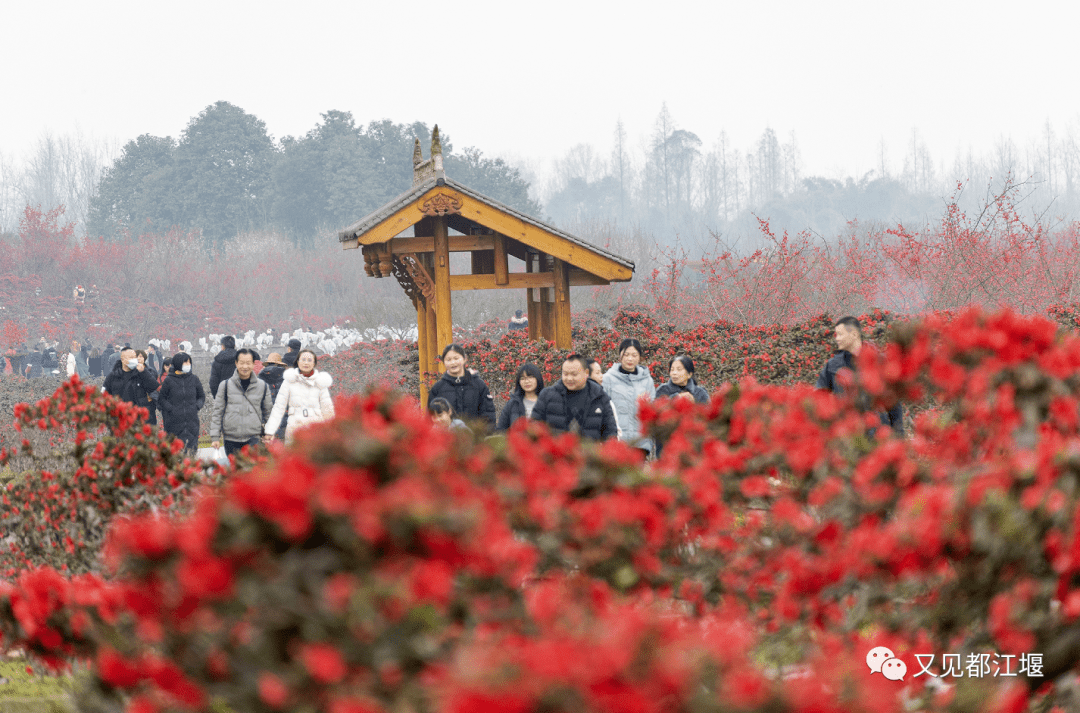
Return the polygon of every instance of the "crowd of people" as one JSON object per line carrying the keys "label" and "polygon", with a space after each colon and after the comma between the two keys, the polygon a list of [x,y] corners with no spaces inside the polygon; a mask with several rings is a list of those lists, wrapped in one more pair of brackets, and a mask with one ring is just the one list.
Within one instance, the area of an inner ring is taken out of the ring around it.
{"label": "crowd of people", "polygon": [[[208,397],[214,403],[209,432],[213,448],[223,447],[226,455],[278,439],[290,442],[297,428],[334,417],[330,374],[317,369],[318,356],[296,339],[289,340],[286,354],[270,353],[264,361],[254,349],[237,347],[235,337],[226,335],[220,341],[220,350],[213,359],[207,392],[192,370],[191,355],[182,350],[166,360],[151,345],[145,350],[112,344],[103,353],[74,341],[64,361],[67,377],[106,375],[102,391],[147,409],[149,423],[157,425],[160,410],[163,430],[181,439],[190,452],[197,448],[200,430],[199,414]],[[542,422],[555,431],[571,431],[593,441],[617,438],[640,450],[645,457],[658,457],[663,446],[644,435],[638,412],[640,399],[678,398],[708,404],[710,394],[694,380],[695,366],[691,357],[680,353],[667,362],[667,379],[658,386],[643,359],[644,351],[639,341],[630,337],[619,344],[617,360],[605,371],[601,363],[578,353],[571,354],[563,361],[560,380],[546,386],[540,369],[532,363],[521,364],[515,374],[512,394],[499,413],[486,383],[469,365],[465,349],[459,344],[446,345],[441,355],[444,374],[429,390],[428,410],[433,420],[454,429],[506,432],[521,418]],[[860,322],[852,316],[836,321],[833,335],[837,348],[820,373],[816,387],[840,394],[850,381],[841,374],[857,370],[856,358],[864,348]],[[34,379],[50,367],[60,368],[55,346],[41,340],[28,355],[8,354],[14,372]],[[903,436],[903,408],[899,404],[880,414],[881,423]],[[870,409],[867,395],[859,393],[860,409]],[[256,362],[262,361],[262,369],[256,373]]]}
{"label": "crowd of people", "polygon": [[[667,362],[667,381],[657,386],[647,366],[642,363],[643,349],[638,339],[627,338],[618,347],[618,360],[605,371],[599,362],[580,354],[570,354],[563,362],[560,380],[546,387],[538,367],[532,363],[521,364],[515,375],[513,393],[498,415],[486,384],[476,371],[470,370],[464,349],[458,344],[450,344],[441,352],[445,372],[429,391],[428,410],[434,420],[455,429],[469,429],[469,421],[496,432],[507,431],[519,419],[531,419],[545,423],[554,431],[572,431],[591,440],[621,439],[648,457],[659,456],[663,446],[643,434],[638,414],[639,399],[680,398],[704,404],[709,402],[709,393],[694,380],[695,366],[691,357],[684,354],[674,356]],[[855,317],[844,317],[834,324],[835,353],[827,362],[818,378],[816,387],[842,395],[846,381],[840,372],[856,370],[856,358],[864,348],[861,325]],[[903,436],[903,409],[899,403],[879,415],[882,424]],[[870,409],[868,397],[860,393],[858,403],[863,410]],[[867,435],[873,435],[877,428],[870,428]]]}

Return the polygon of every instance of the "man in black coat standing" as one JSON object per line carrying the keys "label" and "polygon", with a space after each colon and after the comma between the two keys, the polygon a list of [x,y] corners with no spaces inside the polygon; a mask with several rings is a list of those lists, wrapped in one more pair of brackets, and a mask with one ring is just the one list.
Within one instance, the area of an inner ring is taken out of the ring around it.
{"label": "man in black coat standing", "polygon": [[302,346],[301,340],[293,338],[287,342],[288,350],[282,359],[285,365],[290,368],[295,367],[298,356]]}
{"label": "man in black coat standing", "polygon": [[617,424],[610,399],[601,385],[590,379],[586,358],[578,354],[570,354],[562,364],[562,380],[540,391],[530,418],[546,423],[553,431],[570,431],[579,433],[581,437],[596,440],[604,440],[617,437]]}
{"label": "man in black coat standing", "polygon": [[[857,318],[849,316],[837,321],[834,326],[835,340],[838,348],[825,365],[816,382],[816,388],[829,390],[838,395],[843,394],[843,386],[836,377],[841,370],[848,370],[853,374],[857,367],[855,358],[860,354],[864,346],[862,336],[861,325]],[[881,423],[891,428],[897,436],[904,437],[903,414],[903,407],[898,401],[891,409],[879,413]],[[868,410],[869,395],[859,394],[857,398],[857,404],[861,410]],[[868,429],[867,435],[873,436],[877,428]]]}
{"label": "man in black coat standing", "polygon": [[120,357],[115,367],[106,377],[102,391],[144,408],[148,408],[147,395],[157,390],[158,384],[151,372],[144,365],[139,363],[135,350],[130,348],[126,348],[120,352]]}

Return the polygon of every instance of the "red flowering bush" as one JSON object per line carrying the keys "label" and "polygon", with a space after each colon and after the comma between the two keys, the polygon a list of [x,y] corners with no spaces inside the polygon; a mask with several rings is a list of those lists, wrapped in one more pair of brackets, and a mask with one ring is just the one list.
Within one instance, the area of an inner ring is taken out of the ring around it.
{"label": "red flowering bush", "polygon": [[[410,400],[384,392],[340,399],[338,418],[302,433],[293,448],[196,495],[186,513],[143,512],[114,519],[104,553],[108,578],[68,579],[46,569],[31,569],[0,590],[0,631],[56,665],[73,656],[88,657],[99,694],[133,710],[310,710],[707,711],[902,710],[905,696],[924,710],[1022,710],[1030,700],[1061,701],[1078,661],[1076,625],[1080,605],[1080,337],[1043,318],[970,312],[891,324],[879,347],[864,350],[843,399],[799,385],[762,384],[751,378],[720,388],[708,406],[673,399],[642,405],[642,423],[666,443],[661,460],[645,468],[637,453],[617,442],[583,446],[575,437],[524,422],[500,440],[475,442],[435,426]],[[946,679],[945,691],[926,685],[944,652],[967,657],[991,651],[1008,657],[1042,653],[1042,669],[1008,679],[988,675]],[[915,418],[911,438],[896,439],[875,416],[898,399],[933,404]],[[866,670],[866,652],[887,645],[908,666],[908,678],[893,682]],[[915,655],[933,653],[927,674]]]}
{"label": "red flowering bush", "polygon": [[111,518],[117,514],[162,508],[166,509],[203,477],[199,468],[182,454],[182,442],[153,429],[145,422],[146,410],[102,393],[98,387],[84,385],[76,376],[33,405],[20,404],[15,407],[14,429],[22,435],[21,445],[0,449],[0,464],[20,472],[3,488],[0,515],[5,541],[0,551],[0,572],[8,578],[21,569],[46,565],[76,574],[98,569],[101,545]]}

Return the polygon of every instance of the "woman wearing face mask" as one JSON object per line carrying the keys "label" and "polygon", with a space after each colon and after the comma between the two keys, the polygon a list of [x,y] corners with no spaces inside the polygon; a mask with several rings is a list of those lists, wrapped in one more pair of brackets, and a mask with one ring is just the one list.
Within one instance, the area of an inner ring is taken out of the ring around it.
{"label": "woman wearing face mask", "polygon": [[642,350],[639,341],[635,339],[624,339],[619,348],[619,360],[604,374],[602,386],[612,402],[620,429],[620,439],[650,455],[653,449],[652,440],[642,436],[638,413],[638,398],[644,395],[649,400],[653,399],[655,392],[655,385],[647,367],[641,364]]}
{"label": "woman wearing face mask", "polygon": [[328,390],[333,381],[330,374],[316,369],[318,357],[309,349],[303,349],[298,354],[295,368],[286,370],[269,419],[264,429],[267,442],[272,442],[283,417],[288,413],[288,421],[285,431],[285,444],[291,443],[297,429],[310,424],[332,419],[334,415],[334,406]]}
{"label": "woman wearing face mask", "polygon": [[515,386],[513,394],[500,413],[496,431],[507,431],[519,418],[529,418],[537,399],[538,393],[545,387],[539,368],[530,363],[525,363],[517,372],[515,376]]}
{"label": "woman wearing face mask", "polygon": [[[200,429],[199,412],[205,404],[205,394],[200,379],[191,372],[192,363],[188,354],[182,352],[174,355],[171,360],[171,368],[160,389],[158,404],[162,412],[163,425],[166,432],[182,440],[188,453],[196,452]],[[170,362],[166,362],[166,366],[170,366]]]}
{"label": "woman wearing face mask", "polygon": [[429,391],[429,399],[444,398],[451,404],[456,415],[463,419],[484,421],[490,429],[496,425],[496,411],[487,385],[480,377],[467,370],[467,360],[463,348],[457,344],[450,344],[443,350],[442,357],[445,372],[440,380],[433,385]]}

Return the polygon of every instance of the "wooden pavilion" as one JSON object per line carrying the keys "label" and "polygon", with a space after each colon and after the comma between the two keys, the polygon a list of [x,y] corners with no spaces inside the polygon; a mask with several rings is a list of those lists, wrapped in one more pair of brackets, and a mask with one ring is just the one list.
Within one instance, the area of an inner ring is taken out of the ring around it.
{"label": "wooden pavilion", "polygon": [[[343,249],[362,248],[366,274],[379,279],[393,274],[417,309],[422,403],[426,406],[427,388],[422,375],[442,370],[438,357],[444,347],[452,342],[452,291],[494,289],[527,289],[528,338],[550,340],[563,350],[572,348],[570,287],[630,281],[634,263],[482,195],[446,177],[437,125],[432,134],[431,157],[424,160],[418,138],[415,142],[413,188],[338,233]],[[471,274],[450,274],[451,252],[471,252]],[[524,262],[524,272],[510,272],[508,255]]]}

